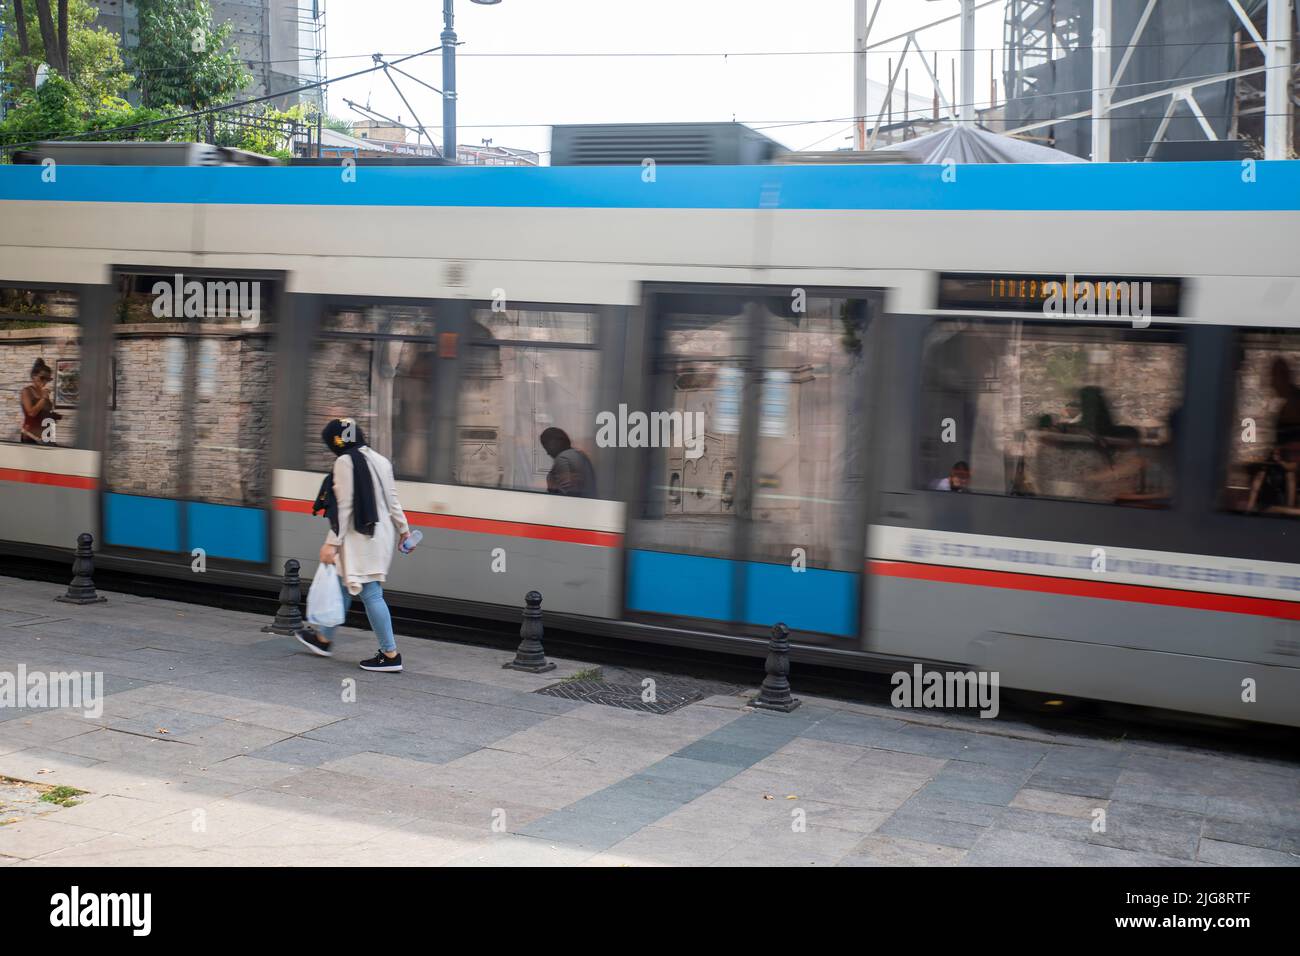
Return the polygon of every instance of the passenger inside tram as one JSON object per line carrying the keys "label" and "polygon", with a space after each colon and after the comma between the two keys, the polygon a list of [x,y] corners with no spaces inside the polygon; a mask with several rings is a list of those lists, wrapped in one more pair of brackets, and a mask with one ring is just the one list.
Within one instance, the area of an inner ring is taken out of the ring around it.
{"label": "passenger inside tram", "polygon": [[1297,469],[1300,464],[1300,389],[1293,381],[1290,366],[1286,359],[1280,355],[1275,357],[1270,367],[1270,382],[1274,395],[1283,401],[1274,420],[1275,445],[1268,459],[1257,466],[1252,480],[1250,496],[1246,508],[1248,512],[1271,509],[1294,510],[1297,503]]}
{"label": "passenger inside tram", "polygon": [[540,444],[553,461],[553,465],[547,475],[547,493],[576,497],[593,498],[598,496],[594,468],[586,454],[573,446],[567,433],[556,427],[547,427],[539,437]]}
{"label": "passenger inside tram", "polygon": [[31,369],[30,383],[20,391],[22,418],[20,442],[32,444],[54,444],[45,437],[47,433],[46,421],[58,421],[63,417],[54,410],[52,387],[53,372],[43,358],[37,358]]}
{"label": "passenger inside tram", "polygon": [[947,477],[935,480],[931,485],[932,490],[948,491],[964,493],[969,490],[971,475],[969,464],[965,460],[955,462],[951,467]]}

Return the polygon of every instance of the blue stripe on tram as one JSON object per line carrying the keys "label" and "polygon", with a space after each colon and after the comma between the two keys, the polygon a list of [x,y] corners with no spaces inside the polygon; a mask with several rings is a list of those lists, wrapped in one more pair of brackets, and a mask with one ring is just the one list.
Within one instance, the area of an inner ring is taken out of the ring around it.
{"label": "blue stripe on tram", "polygon": [[789,565],[748,562],[656,551],[630,550],[628,554],[627,606],[630,610],[720,621],[733,620],[733,584],[737,564],[743,569],[745,588],[744,606],[738,610],[741,621],[766,627],[781,621],[792,629],[851,637],[858,633],[860,578],[855,573],[812,568],[796,573]]}
{"label": "blue stripe on tram", "polygon": [[181,550],[180,523],[182,502],[167,499],[110,493],[103,495],[103,516],[105,544],[174,552]]}
{"label": "blue stripe on tram", "polygon": [[263,511],[251,508],[195,502],[187,504],[187,550],[201,547],[208,556],[262,563],[267,560],[266,518]]}
{"label": "blue stripe on tram", "polygon": [[55,181],[44,182],[40,165],[0,166],[0,200],[263,205],[718,209],[1031,210],[1263,211],[1300,209],[1300,161],[1254,161],[1252,177],[1237,162],[1076,164],[975,164],[958,166],[955,179],[943,180],[944,167],[933,165],[757,166],[659,166],[653,182],[644,182],[640,166],[509,168],[473,167],[358,167],[354,181],[345,181],[337,167],[113,167],[60,165]]}

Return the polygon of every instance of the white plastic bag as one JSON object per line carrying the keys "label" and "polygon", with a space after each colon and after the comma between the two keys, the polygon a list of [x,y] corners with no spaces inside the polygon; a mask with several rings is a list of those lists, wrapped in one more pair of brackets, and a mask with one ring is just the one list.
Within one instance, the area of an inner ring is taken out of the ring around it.
{"label": "white plastic bag", "polygon": [[307,619],[310,624],[326,627],[334,627],[343,623],[345,615],[338,574],[335,565],[322,563],[318,567],[309,590],[307,605]]}

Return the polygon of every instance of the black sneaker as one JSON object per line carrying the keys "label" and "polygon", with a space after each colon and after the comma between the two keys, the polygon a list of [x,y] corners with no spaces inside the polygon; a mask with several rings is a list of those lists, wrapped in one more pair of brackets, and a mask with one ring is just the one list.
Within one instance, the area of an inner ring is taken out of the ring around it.
{"label": "black sneaker", "polygon": [[360,662],[359,666],[362,670],[381,672],[399,672],[403,671],[402,659],[400,653],[391,658],[385,656],[382,651],[378,651],[374,657]]}
{"label": "black sneaker", "polygon": [[324,642],[315,631],[309,628],[305,628],[294,631],[294,637],[314,654],[324,657],[333,657],[332,642]]}

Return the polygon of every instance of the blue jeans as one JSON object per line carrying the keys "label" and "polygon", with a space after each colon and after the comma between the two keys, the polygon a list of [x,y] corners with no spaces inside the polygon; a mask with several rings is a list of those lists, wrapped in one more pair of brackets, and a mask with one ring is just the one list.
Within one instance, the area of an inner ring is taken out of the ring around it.
{"label": "blue jeans", "polygon": [[[367,617],[372,629],[378,638],[381,649],[388,653],[395,653],[396,647],[390,612],[384,600],[382,588],[379,582],[371,581],[363,584],[360,596],[365,608]],[[345,615],[351,604],[352,598],[341,578],[340,581]],[[335,628],[315,627],[325,640],[332,640]]]}

